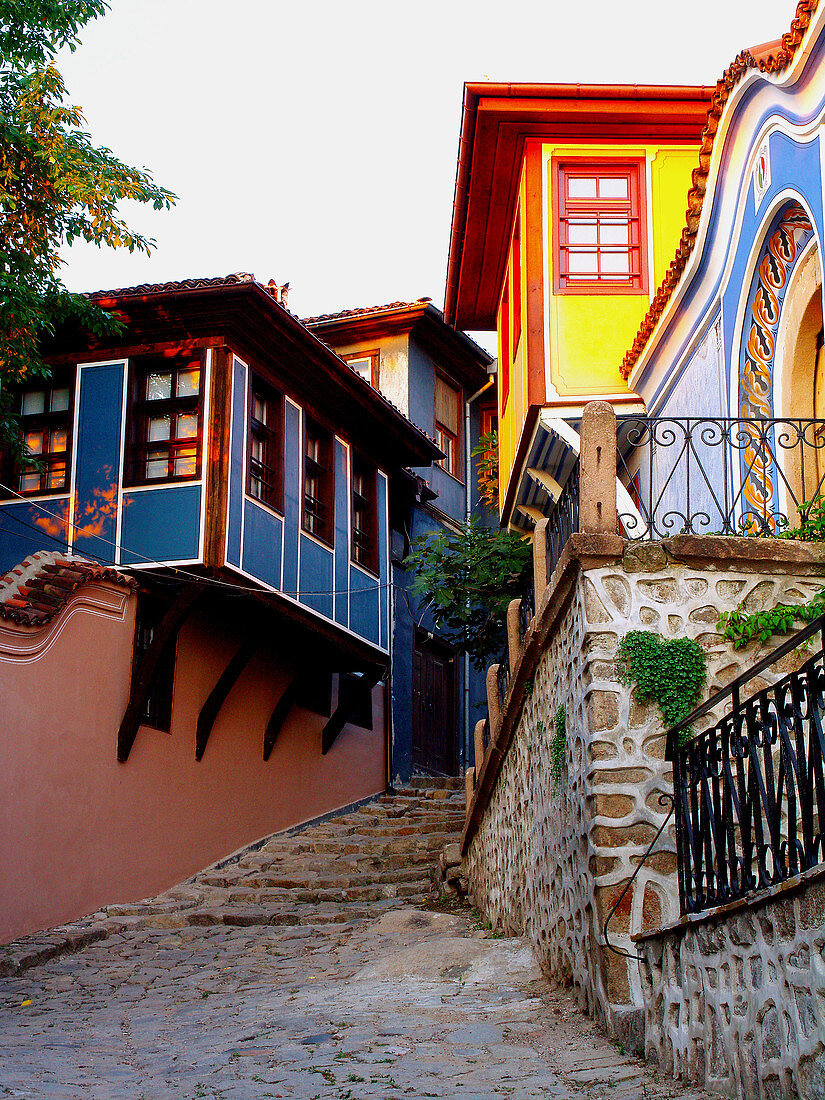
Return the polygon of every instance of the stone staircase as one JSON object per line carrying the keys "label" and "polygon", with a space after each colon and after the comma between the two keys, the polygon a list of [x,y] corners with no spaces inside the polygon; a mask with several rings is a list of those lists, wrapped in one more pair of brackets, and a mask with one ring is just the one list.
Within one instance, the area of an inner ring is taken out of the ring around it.
{"label": "stone staircase", "polygon": [[272,836],[260,846],[247,848],[232,859],[201,872],[155,898],[133,904],[106,907],[110,917],[140,918],[142,923],[172,927],[188,925],[285,925],[338,923],[379,915],[388,908],[423,903],[432,893],[431,872],[445,844],[459,840],[465,819],[464,786],[461,779],[414,778],[408,788],[388,793],[346,812]]}

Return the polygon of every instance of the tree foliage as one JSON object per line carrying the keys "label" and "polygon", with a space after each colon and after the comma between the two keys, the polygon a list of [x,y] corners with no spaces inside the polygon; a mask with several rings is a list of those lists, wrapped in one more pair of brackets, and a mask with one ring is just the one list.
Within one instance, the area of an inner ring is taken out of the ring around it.
{"label": "tree foliage", "polygon": [[32,374],[48,374],[40,353],[41,341],[60,323],[71,318],[96,334],[118,329],[116,321],[84,296],[67,291],[61,280],[62,250],[76,240],[149,253],[156,242],[131,230],[118,212],[119,203],[128,199],[162,209],[171,206],[176,196],[154,183],[148,171],[123,164],[109,149],[93,145],[80,108],[67,103],[66,87],[53,59],[61,48],[76,49],[81,27],[107,10],[106,0],[0,0],[0,388],[0,441],[14,433],[14,421],[9,408],[8,385]]}
{"label": "tree foliage", "polygon": [[531,544],[512,532],[485,528],[474,516],[457,532],[443,529],[416,539],[404,564],[417,573],[411,591],[427,600],[437,628],[458,651],[469,653],[476,668],[483,671],[493,656],[497,656],[504,640],[507,604],[519,594],[530,564],[532,553]]}

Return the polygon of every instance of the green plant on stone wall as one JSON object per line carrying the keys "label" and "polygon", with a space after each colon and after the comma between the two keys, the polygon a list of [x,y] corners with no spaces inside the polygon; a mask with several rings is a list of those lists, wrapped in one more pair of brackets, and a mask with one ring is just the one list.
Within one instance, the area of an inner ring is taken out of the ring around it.
{"label": "green plant on stone wall", "polygon": [[494,429],[480,436],[478,443],[471,452],[472,456],[478,458],[477,467],[477,481],[480,495],[487,508],[495,512],[498,507],[499,455],[498,432]]}
{"label": "green plant on stone wall", "polygon": [[706,656],[702,648],[695,640],[685,637],[669,639],[650,631],[632,630],[621,639],[618,652],[618,669],[621,682],[628,685],[633,684],[635,698],[642,703],[653,701],[657,702],[664,725],[668,728],[683,721],[699,700],[707,677]]}
{"label": "green plant on stone wall", "polygon": [[551,746],[551,774],[554,788],[558,789],[563,777],[566,764],[566,711],[564,705],[560,705],[556,711],[554,719],[554,734]]}
{"label": "green plant on stone wall", "polygon": [[796,539],[806,541],[820,541],[825,540],[825,496],[818,494],[811,500],[803,503],[798,508],[803,517],[800,527],[780,532],[776,537],[787,539]]}
{"label": "green plant on stone wall", "polygon": [[773,609],[744,614],[740,607],[732,611],[720,613],[716,629],[739,650],[755,639],[764,644],[774,635],[787,633],[798,623],[809,623],[825,613],[825,587],[804,604],[778,604]]}

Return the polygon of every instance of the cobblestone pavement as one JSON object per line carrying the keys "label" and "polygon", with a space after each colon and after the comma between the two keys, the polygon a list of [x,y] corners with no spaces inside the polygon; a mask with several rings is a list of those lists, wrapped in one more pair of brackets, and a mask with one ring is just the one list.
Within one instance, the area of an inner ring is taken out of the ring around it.
{"label": "cobblestone pavement", "polygon": [[400,907],[375,918],[313,926],[140,928],[128,930],[0,981],[0,1096],[132,1100],[181,1098],[391,1100],[407,1097],[516,1098],[547,1097],[556,1100],[660,1100],[701,1095],[664,1080],[609,1042],[593,1023],[582,1017],[567,994],[554,992],[538,977],[529,947],[520,939],[496,939],[468,917]]}

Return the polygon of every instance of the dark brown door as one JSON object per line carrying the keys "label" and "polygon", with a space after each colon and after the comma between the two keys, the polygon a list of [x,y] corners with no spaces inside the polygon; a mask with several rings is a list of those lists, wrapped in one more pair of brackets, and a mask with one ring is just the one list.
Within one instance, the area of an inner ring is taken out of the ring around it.
{"label": "dark brown door", "polygon": [[453,651],[447,646],[423,632],[416,632],[413,655],[412,702],[413,706],[412,727],[412,767],[431,773],[454,775],[457,767],[456,684]]}

